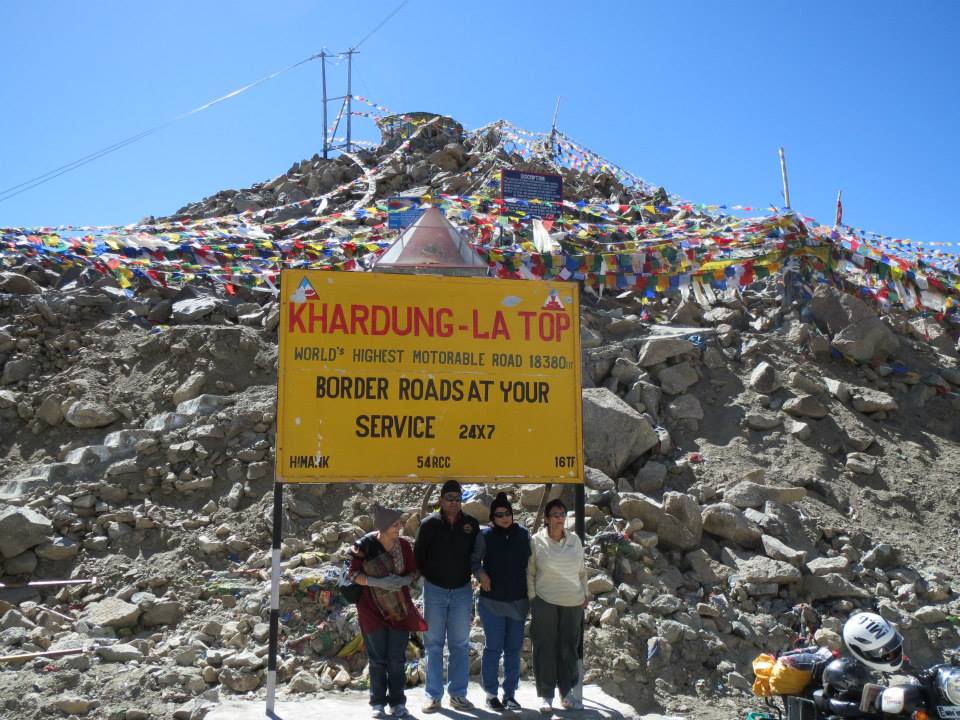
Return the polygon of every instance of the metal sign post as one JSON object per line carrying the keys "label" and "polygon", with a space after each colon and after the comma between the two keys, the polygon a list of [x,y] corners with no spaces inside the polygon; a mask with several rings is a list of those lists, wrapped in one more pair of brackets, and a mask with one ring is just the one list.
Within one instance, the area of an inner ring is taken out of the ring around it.
{"label": "metal sign post", "polygon": [[788,179],[787,172],[784,148],[780,146],[779,151],[779,155],[782,175],[783,191],[785,203],[785,207],[789,210],[791,206]]}
{"label": "metal sign post", "polygon": [[281,561],[283,488],[282,483],[275,481],[274,490],[271,565],[271,579],[267,679],[266,711],[268,715],[274,715],[275,703],[277,666],[279,643],[279,590]]}

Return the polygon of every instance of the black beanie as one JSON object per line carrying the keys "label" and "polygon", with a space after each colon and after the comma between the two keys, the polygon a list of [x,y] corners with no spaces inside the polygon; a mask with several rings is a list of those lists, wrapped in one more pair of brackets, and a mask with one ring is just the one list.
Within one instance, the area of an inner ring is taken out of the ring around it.
{"label": "black beanie", "polygon": [[451,492],[462,493],[462,488],[460,484],[457,480],[453,479],[448,479],[443,485],[441,489],[441,496]]}
{"label": "black beanie", "polygon": [[513,514],[512,507],[507,497],[506,493],[500,491],[490,505],[489,513],[490,521],[494,521],[494,514],[497,508],[504,508],[510,511],[511,515]]}

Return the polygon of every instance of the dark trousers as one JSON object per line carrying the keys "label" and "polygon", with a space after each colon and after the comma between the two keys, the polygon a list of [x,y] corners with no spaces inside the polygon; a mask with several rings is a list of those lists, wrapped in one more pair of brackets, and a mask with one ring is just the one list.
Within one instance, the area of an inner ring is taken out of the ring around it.
{"label": "dark trousers", "polygon": [[364,642],[369,662],[370,694],[370,705],[405,705],[405,653],[409,635],[408,631],[382,628],[371,633],[363,635]]}
{"label": "dark trousers", "polygon": [[559,689],[561,698],[565,697],[578,681],[578,651],[582,628],[582,606],[569,607],[553,605],[536,596],[532,603],[531,635],[533,646],[533,665],[538,697],[553,699],[555,690]]}
{"label": "dark trousers", "polygon": [[501,654],[503,658],[504,676],[502,685],[504,698],[514,698],[518,688],[520,672],[520,658],[524,634],[524,620],[497,615],[481,600],[477,605],[484,631],[485,641],[481,663],[481,673],[482,687],[487,694],[497,696],[499,688],[498,675]]}

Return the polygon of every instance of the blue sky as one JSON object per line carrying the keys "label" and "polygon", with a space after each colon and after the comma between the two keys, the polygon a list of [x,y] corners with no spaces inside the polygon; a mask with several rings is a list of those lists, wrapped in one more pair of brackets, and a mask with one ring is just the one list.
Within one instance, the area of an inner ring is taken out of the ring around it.
{"label": "blue sky", "polygon": [[[844,190],[845,221],[862,228],[929,243],[955,242],[960,148],[960,45],[956,41],[960,2],[839,2],[534,2],[434,3],[412,0],[363,45],[354,65],[354,91],[396,111],[429,110],[452,115],[470,129],[502,117],[532,131],[548,131],[557,95],[562,97],[559,127],[571,137],[642,177],[694,202],[752,205],[782,204],[777,148],[786,147],[793,208],[831,222],[837,190]],[[10,0],[0,4],[5,60],[0,66],[1,190],[155,125],[323,49],[342,50],[357,42],[399,3],[363,0],[341,3],[302,0],[138,3]],[[321,149],[320,65],[315,61],[0,205],[0,225],[121,224],[172,211],[221,189],[243,187],[274,176]],[[332,95],[344,93],[344,66],[328,69]],[[373,124],[361,118],[353,125],[359,138],[376,138]]]}

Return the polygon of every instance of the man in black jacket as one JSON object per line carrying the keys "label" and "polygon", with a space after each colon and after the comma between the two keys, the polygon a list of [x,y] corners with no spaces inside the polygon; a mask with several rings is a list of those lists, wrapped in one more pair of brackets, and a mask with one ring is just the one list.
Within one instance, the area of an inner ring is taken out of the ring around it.
{"label": "man in black jacket", "polygon": [[467,698],[469,675],[469,629],[472,611],[471,556],[480,525],[476,519],[461,511],[462,489],[458,481],[450,479],[441,488],[440,511],[424,518],[419,529],[414,548],[417,567],[424,579],[424,614],[428,627],[425,637],[426,661],[426,702],[422,709],[426,714],[440,710],[444,690],[443,649],[446,640],[449,653],[447,689],[451,707],[458,710],[469,710],[474,707]]}

